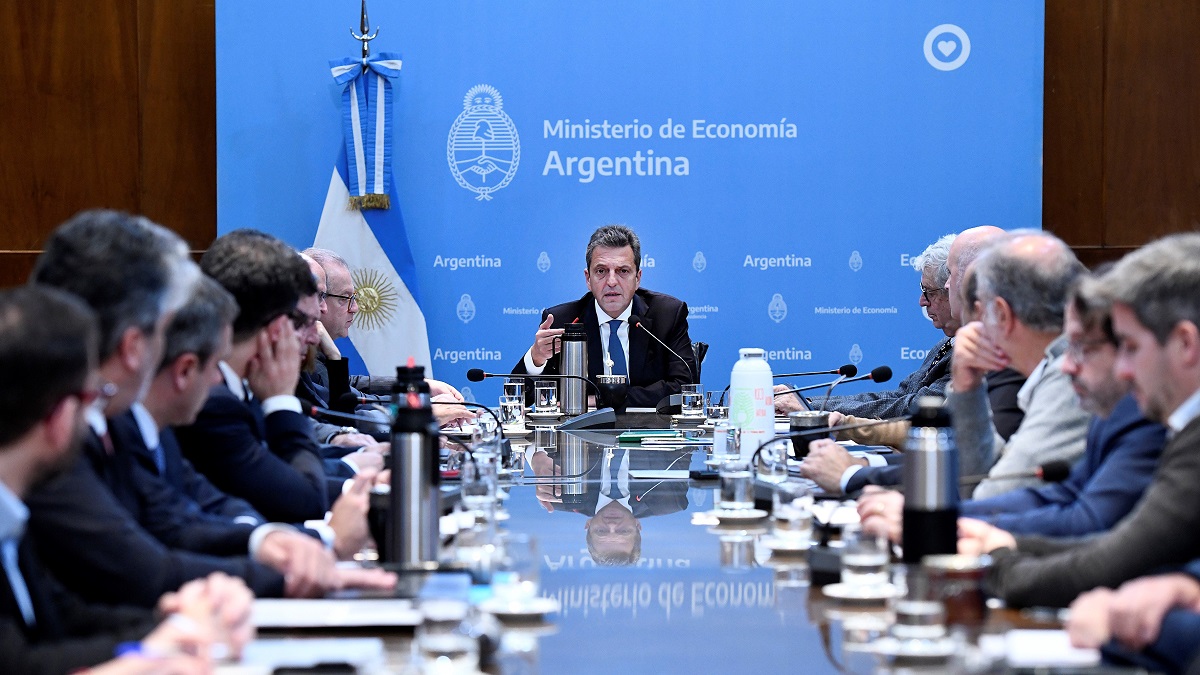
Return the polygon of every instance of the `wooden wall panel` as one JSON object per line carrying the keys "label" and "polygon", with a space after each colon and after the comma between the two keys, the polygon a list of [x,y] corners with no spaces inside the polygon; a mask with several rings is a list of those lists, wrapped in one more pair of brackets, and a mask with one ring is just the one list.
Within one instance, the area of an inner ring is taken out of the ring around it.
{"label": "wooden wall panel", "polygon": [[1105,95],[1104,176],[1105,243],[1111,246],[1137,246],[1164,234],[1200,228],[1200,26],[1200,3],[1195,0],[1161,0],[1151,3],[1140,0],[1111,0],[1106,23],[1107,47]]}
{"label": "wooden wall panel", "polygon": [[216,236],[216,140],[215,13],[213,0],[138,0],[138,58],[141,87],[141,212],[158,222],[177,231],[196,249],[206,248]]}
{"label": "wooden wall panel", "polygon": [[1043,150],[1043,226],[1076,247],[1098,247],[1103,245],[1102,231],[1103,125],[1105,0],[1047,0],[1045,17],[1044,133]]}
{"label": "wooden wall panel", "polygon": [[137,32],[134,4],[129,0],[55,0],[45,2],[0,2],[0,158],[0,223],[0,250],[30,250],[39,249],[47,231],[83,207],[98,205],[135,210],[138,205],[139,179]]}

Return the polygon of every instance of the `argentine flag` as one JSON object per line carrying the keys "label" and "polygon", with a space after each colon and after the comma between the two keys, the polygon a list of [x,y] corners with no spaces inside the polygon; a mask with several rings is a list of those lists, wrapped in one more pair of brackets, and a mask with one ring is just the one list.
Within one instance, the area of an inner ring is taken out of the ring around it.
{"label": "argentine flag", "polygon": [[409,355],[432,376],[431,359],[425,318],[417,301],[416,269],[407,234],[393,186],[389,186],[391,208],[358,210],[350,208],[350,194],[347,177],[347,157],[344,147],[333,171],[313,246],[335,251],[348,262],[356,290],[359,309],[348,335],[372,376],[395,376],[395,367],[406,364]]}

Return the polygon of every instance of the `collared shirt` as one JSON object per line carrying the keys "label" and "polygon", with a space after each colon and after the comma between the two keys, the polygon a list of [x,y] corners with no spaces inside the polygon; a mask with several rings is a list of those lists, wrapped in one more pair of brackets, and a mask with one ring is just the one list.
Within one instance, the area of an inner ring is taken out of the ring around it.
{"label": "collared shirt", "polygon": [[98,401],[85,410],[85,419],[88,425],[98,436],[102,437],[106,435],[108,431],[107,421],[102,411],[98,406]]}
{"label": "collared shirt", "polygon": [[[604,368],[604,374],[611,374],[611,367],[607,362],[609,336],[612,330],[606,325],[614,318],[608,316],[594,299],[594,306],[600,328],[601,348],[605,359]],[[632,312],[632,300],[617,318],[623,322],[618,331],[618,335],[621,340],[626,360],[626,370],[628,374],[629,344],[629,324],[628,320]],[[534,365],[532,358],[532,347],[530,347],[525,354],[523,361],[528,375],[539,375],[543,373],[546,364],[539,366]]]}
{"label": "collared shirt", "polygon": [[144,445],[152,451],[160,446],[161,442],[157,423],[140,402],[132,404],[131,411],[143,440]]}
{"label": "collared shirt", "polygon": [[24,534],[29,516],[28,509],[15,494],[4,483],[0,481],[0,562],[3,566],[15,599],[27,625],[31,626],[36,625],[36,619],[29,591],[19,567],[18,552],[19,543]]}
{"label": "collared shirt", "polygon": [[1197,390],[1182,403],[1167,419],[1167,424],[1172,434],[1178,433],[1180,431],[1196,418],[1200,416],[1200,390]]}
{"label": "collared shirt", "polygon": [[29,512],[26,506],[9,487],[0,481],[0,541],[11,540],[18,541],[23,537],[29,516]]}
{"label": "collared shirt", "polygon": [[[264,417],[278,411],[287,410],[302,414],[303,409],[297,397],[291,394],[285,394],[269,397],[261,402],[261,408]],[[249,397],[247,385],[244,379],[239,376],[226,362],[222,361],[217,364],[227,387],[242,401],[248,401]]]}
{"label": "collared shirt", "polygon": [[600,330],[599,329],[602,351],[604,358],[604,374],[612,374],[612,366],[609,357],[609,345],[611,329],[608,325],[611,321],[618,320],[622,322],[617,331],[625,357],[625,372],[629,373],[629,318],[632,312],[632,301],[618,317],[614,318],[607,315],[596,300],[594,305]]}
{"label": "collared shirt", "polygon": [[1028,411],[1033,392],[1039,382],[1044,376],[1048,368],[1053,367],[1057,369],[1059,362],[1055,360],[1064,353],[1068,344],[1068,337],[1064,333],[1051,342],[1044,350],[1044,357],[1035,367],[1019,390],[1017,396],[1018,407],[1023,411]]}

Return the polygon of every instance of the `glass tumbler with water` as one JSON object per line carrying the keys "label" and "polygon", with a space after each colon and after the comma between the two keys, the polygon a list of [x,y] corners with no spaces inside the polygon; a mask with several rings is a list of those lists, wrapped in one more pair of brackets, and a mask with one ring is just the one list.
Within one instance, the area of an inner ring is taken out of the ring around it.
{"label": "glass tumbler with water", "polygon": [[751,509],[754,505],[754,476],[749,462],[739,459],[732,459],[723,462],[718,469],[720,485],[718,507],[722,509]]}
{"label": "glass tumbler with water", "polygon": [[812,537],[812,511],[813,499],[806,486],[798,485],[787,485],[777,490],[773,498],[773,510],[774,532],[777,539],[790,543],[802,544],[810,542]]}
{"label": "glass tumbler with water", "polygon": [[422,673],[472,673],[478,670],[480,663],[479,641],[470,635],[466,623],[469,607],[464,601],[438,599],[421,602],[420,608],[424,616],[422,623],[415,629],[414,642],[417,659],[422,664]]}
{"label": "glass tumbler with water", "polygon": [[540,413],[559,412],[558,395],[558,385],[556,381],[552,380],[540,380],[535,383],[535,401],[534,406],[536,411]]}
{"label": "glass tumbler with water", "polygon": [[525,423],[524,412],[524,403],[521,397],[513,395],[505,395],[500,397],[500,416],[502,424],[505,429],[523,427]]}
{"label": "glass tumbler with water", "polygon": [[843,547],[841,580],[844,584],[861,587],[875,587],[884,586],[890,582],[890,577],[888,567],[890,559],[890,549],[886,538],[863,532],[860,526],[846,526],[842,533]]}
{"label": "glass tumbler with water", "polygon": [[705,406],[703,386],[699,384],[682,384],[681,401],[681,415],[688,417],[703,417],[705,414]]}

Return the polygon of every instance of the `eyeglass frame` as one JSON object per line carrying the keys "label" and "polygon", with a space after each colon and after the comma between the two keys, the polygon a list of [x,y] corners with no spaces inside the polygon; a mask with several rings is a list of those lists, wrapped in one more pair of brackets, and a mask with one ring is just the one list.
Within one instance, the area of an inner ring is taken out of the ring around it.
{"label": "eyeglass frame", "polygon": [[920,287],[920,292],[925,301],[932,304],[934,301],[931,299],[929,294],[934,293],[944,293],[948,294],[948,289],[943,288],[927,289],[922,284]]}
{"label": "eyeglass frame", "polygon": [[304,330],[313,326],[320,321],[320,316],[311,316],[297,308],[286,313],[295,330],[299,331]]}
{"label": "eyeglass frame", "polygon": [[356,291],[349,296],[327,292],[322,294],[323,299],[326,298],[331,297],[344,300],[347,307],[352,303],[358,303],[357,291]]}

